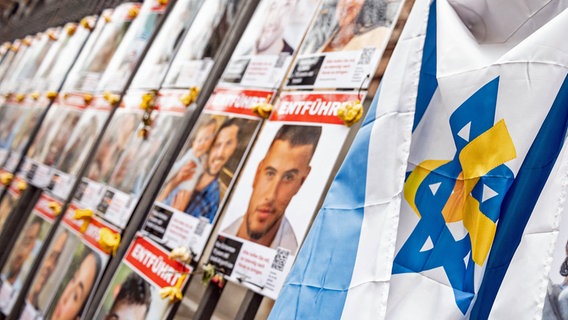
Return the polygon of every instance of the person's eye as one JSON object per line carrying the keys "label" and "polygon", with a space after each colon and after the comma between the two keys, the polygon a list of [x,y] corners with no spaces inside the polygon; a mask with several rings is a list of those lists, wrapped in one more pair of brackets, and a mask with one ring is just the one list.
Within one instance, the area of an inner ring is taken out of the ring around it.
{"label": "person's eye", "polygon": [[283,181],[287,182],[291,182],[295,180],[295,175],[291,173],[288,173],[283,176]]}

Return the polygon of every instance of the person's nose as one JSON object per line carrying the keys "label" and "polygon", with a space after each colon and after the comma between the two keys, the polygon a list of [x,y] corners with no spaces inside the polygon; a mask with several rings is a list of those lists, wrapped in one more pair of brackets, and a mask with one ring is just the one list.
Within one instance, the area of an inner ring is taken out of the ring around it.
{"label": "person's nose", "polygon": [[280,179],[273,179],[266,185],[265,192],[265,200],[268,202],[272,203],[277,197],[278,191],[281,183]]}

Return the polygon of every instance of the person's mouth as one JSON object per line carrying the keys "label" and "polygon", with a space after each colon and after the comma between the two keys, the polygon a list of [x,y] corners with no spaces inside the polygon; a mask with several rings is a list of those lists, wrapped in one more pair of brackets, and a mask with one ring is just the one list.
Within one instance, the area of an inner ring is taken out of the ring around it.
{"label": "person's mouth", "polygon": [[259,219],[260,220],[264,220],[271,216],[274,212],[274,210],[272,207],[268,206],[261,206],[256,209],[257,215],[257,216]]}

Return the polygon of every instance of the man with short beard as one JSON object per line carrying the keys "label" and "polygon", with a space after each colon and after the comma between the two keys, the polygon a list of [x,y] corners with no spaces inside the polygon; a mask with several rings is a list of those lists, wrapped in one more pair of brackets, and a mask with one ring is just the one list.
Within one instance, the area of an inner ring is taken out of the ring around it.
{"label": "man with short beard", "polygon": [[[185,212],[195,217],[202,217],[207,218],[212,223],[219,206],[220,198],[220,192],[219,175],[223,167],[232,156],[237,148],[240,140],[240,127],[237,122],[239,118],[233,118],[224,122],[219,129],[209,151],[205,165],[204,172],[197,183],[193,191],[179,190],[174,201],[188,204],[184,211]],[[185,170],[181,169],[179,174],[184,176],[177,177],[176,181],[183,181],[191,178],[195,170]]]}
{"label": "man with short beard", "polygon": [[279,247],[289,249],[293,254],[297,251],[298,243],[295,234],[288,220],[285,216],[286,210],[290,202],[300,189],[307,177],[311,169],[310,163],[321,135],[321,127],[313,126],[283,125],[276,134],[264,158],[259,162],[253,182],[252,191],[246,213],[230,225],[224,232],[261,245],[275,248]]}

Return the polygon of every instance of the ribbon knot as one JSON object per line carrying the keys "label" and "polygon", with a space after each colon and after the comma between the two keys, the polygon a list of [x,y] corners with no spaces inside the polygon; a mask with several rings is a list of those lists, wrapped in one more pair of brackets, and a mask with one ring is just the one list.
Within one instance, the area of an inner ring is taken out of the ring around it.
{"label": "ribbon knot", "polygon": [[93,214],[92,210],[87,208],[83,209],[79,209],[75,210],[74,217],[75,220],[82,220],[83,222],[82,226],[80,228],[80,232],[83,233],[85,232],[88,226],[92,220]]}
{"label": "ribbon knot", "polygon": [[162,299],[164,299],[168,298],[171,303],[179,301],[183,298],[183,295],[181,291],[181,287],[183,283],[187,277],[187,274],[182,274],[177,280],[175,285],[173,286],[165,287],[161,289],[160,290],[160,295]]}
{"label": "ribbon knot", "polygon": [[337,110],[337,116],[343,121],[346,126],[350,127],[361,119],[363,112],[363,107],[359,99],[354,101],[344,102]]}
{"label": "ribbon knot", "polygon": [[0,183],[2,183],[2,185],[7,186],[10,184],[13,179],[13,174],[8,172],[5,172],[0,175]]}
{"label": "ribbon knot", "polygon": [[54,215],[54,216],[58,216],[61,212],[62,209],[60,204],[59,203],[55,201],[52,201],[48,203],[48,208],[51,209]]}
{"label": "ribbon knot", "polygon": [[197,97],[199,93],[199,88],[195,87],[191,87],[188,92],[180,97],[180,100],[184,106],[188,107],[191,104],[196,101]]}
{"label": "ribbon knot", "polygon": [[121,240],[120,234],[114,232],[108,228],[104,227],[99,230],[99,238],[98,242],[102,249],[109,254],[113,256],[115,255]]}

